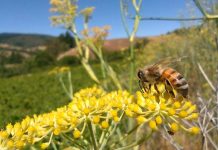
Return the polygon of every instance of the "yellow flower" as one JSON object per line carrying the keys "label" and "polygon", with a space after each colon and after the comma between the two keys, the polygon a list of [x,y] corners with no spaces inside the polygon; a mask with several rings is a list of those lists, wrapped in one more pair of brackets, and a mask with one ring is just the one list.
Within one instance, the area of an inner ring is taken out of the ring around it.
{"label": "yellow flower", "polygon": [[95,8],[96,7],[88,7],[80,11],[80,14],[82,14],[86,20],[89,19],[89,18],[92,14]]}
{"label": "yellow flower", "polygon": [[[40,141],[49,139],[49,135],[52,139],[53,134],[57,136],[63,133],[67,133],[71,132],[76,139],[80,138],[86,132],[88,127],[87,122],[90,122],[93,127],[95,126],[96,133],[104,132],[103,130],[118,124],[122,119],[125,112],[127,118],[135,118],[139,124],[143,124],[148,123],[148,126],[153,130],[161,129],[165,125],[173,131],[171,132],[175,132],[180,128],[194,134],[200,133],[200,128],[193,126],[190,122],[188,125],[183,122],[192,121],[198,118],[198,114],[196,111],[196,106],[186,101],[174,101],[166,93],[160,93],[153,91],[143,94],[138,91],[136,97],[130,94],[126,91],[118,90],[120,91],[107,92],[95,86],[94,87],[82,89],[78,92],[74,94],[74,99],[69,104],[49,113],[39,115],[35,115],[32,117],[27,117],[14,125],[10,124],[7,125],[5,130],[0,130],[0,148],[9,149],[21,149],[28,144],[34,144]],[[46,141],[40,145],[42,149],[46,149],[51,142]]]}
{"label": "yellow flower", "polygon": [[81,132],[80,131],[76,129],[75,131],[74,129],[73,135],[75,139],[76,137],[76,139],[81,137]]}
{"label": "yellow flower", "polygon": [[163,121],[162,120],[161,116],[157,116],[155,119],[156,123],[158,124],[162,124]]}
{"label": "yellow flower", "polygon": [[176,109],[180,108],[181,106],[180,102],[177,101],[173,104]]}
{"label": "yellow flower", "polygon": [[19,140],[20,141],[18,141],[15,143],[17,148],[21,149],[22,148],[24,147],[24,142]]}
{"label": "yellow flower", "polygon": [[137,117],[137,120],[138,124],[141,124],[145,122],[146,120],[146,118],[142,116],[138,116],[140,117]]}
{"label": "yellow flower", "polygon": [[116,116],[112,119],[116,122],[119,122],[120,120],[120,118]]}
{"label": "yellow flower", "polygon": [[100,117],[98,116],[93,116],[93,122],[94,124],[98,124],[100,121]]}
{"label": "yellow flower", "polygon": [[14,142],[12,140],[8,140],[7,142],[7,146],[10,150],[11,147],[11,150],[13,146],[14,148]]}
{"label": "yellow flower", "polygon": [[199,127],[194,127],[196,126],[192,127],[189,129],[190,133],[197,134],[199,134],[200,131]]}
{"label": "yellow flower", "polygon": [[128,117],[133,117],[133,113],[130,109],[126,109],[125,112]]}
{"label": "yellow flower", "polygon": [[181,111],[179,114],[180,117],[184,118],[189,114],[185,111]]}
{"label": "yellow flower", "polygon": [[57,128],[53,131],[54,135],[59,135],[61,131],[61,129],[59,128]]}
{"label": "yellow flower", "polygon": [[117,111],[115,110],[111,110],[110,113],[112,117],[117,117]]}
{"label": "yellow flower", "polygon": [[0,138],[5,139],[9,136],[7,132],[5,131],[0,131]]}
{"label": "yellow flower", "polygon": [[108,128],[109,125],[107,121],[103,121],[101,124],[102,128],[104,129]]}
{"label": "yellow flower", "polygon": [[44,143],[43,143],[40,145],[41,149],[45,149],[49,147],[48,146],[51,144],[48,142]]}
{"label": "yellow flower", "polygon": [[157,128],[156,122],[152,120],[152,121],[149,122],[149,127],[154,130],[158,129]]}
{"label": "yellow flower", "polygon": [[88,108],[85,108],[83,111],[85,115],[87,115],[92,111]]}
{"label": "yellow flower", "polygon": [[153,103],[149,103],[148,105],[148,109],[152,111],[156,109],[156,105]]}
{"label": "yellow flower", "polygon": [[176,123],[172,123],[171,125],[171,129],[173,132],[177,132],[179,128],[178,124]]}
{"label": "yellow flower", "polygon": [[[186,121],[193,120],[198,118],[198,113],[194,112],[196,111],[196,105],[194,105],[189,101],[184,98],[180,97],[178,98],[180,99],[173,98],[164,90],[162,84],[158,85],[158,89],[161,89],[158,93],[153,86],[150,91],[148,91],[143,94],[142,94],[138,92],[136,94],[136,103],[137,101],[139,108],[140,106],[140,113],[137,115],[133,113],[127,109],[126,111],[128,115],[126,116],[136,117],[137,122],[140,123],[145,123],[149,122],[149,126],[153,129],[157,129],[157,124],[159,129],[163,128],[163,126],[167,126],[173,131],[177,131],[179,126],[183,126],[181,127],[186,131],[188,131],[189,126],[190,127],[191,123],[186,123]],[[131,106],[135,106],[134,102]],[[171,122],[177,122],[177,124],[176,124]],[[146,118],[146,121],[145,119],[141,118]]]}
{"label": "yellow flower", "polygon": [[175,115],[176,112],[175,109],[171,108],[170,107],[168,111],[169,115]]}

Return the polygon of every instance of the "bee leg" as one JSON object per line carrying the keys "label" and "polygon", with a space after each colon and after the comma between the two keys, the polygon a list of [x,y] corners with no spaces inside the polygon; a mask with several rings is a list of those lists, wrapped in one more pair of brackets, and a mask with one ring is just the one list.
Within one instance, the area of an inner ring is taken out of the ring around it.
{"label": "bee leg", "polygon": [[143,86],[144,84],[140,81],[142,80],[139,80],[139,84],[140,90],[142,93],[145,93],[146,89],[145,91],[145,86]]}
{"label": "bee leg", "polygon": [[165,84],[166,82],[165,87],[165,88],[168,94],[169,93],[174,99],[176,97],[173,91],[173,87],[171,85],[168,80],[165,80]]}
{"label": "bee leg", "polygon": [[158,89],[157,84],[154,84],[154,87],[158,94],[160,94],[159,90]]}
{"label": "bee leg", "polygon": [[149,84],[148,87],[148,91],[151,92],[151,86],[153,85]]}

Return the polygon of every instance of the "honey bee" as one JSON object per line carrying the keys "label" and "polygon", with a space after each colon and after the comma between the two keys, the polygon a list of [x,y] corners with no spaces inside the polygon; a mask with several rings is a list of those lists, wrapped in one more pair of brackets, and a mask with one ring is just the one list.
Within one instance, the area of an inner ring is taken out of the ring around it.
{"label": "honey bee", "polygon": [[158,62],[152,65],[144,67],[143,69],[139,69],[138,73],[139,83],[140,87],[146,91],[150,89],[152,84],[154,87],[158,93],[158,90],[156,85],[161,82],[164,83],[165,87],[167,92],[174,97],[176,97],[173,91],[174,88],[177,92],[178,93],[185,98],[189,97],[188,96],[188,92],[189,86],[187,82],[183,76],[178,72],[174,69],[167,66],[169,65],[176,62],[181,60],[181,58],[179,59],[175,59],[173,60],[169,59],[165,59]]}

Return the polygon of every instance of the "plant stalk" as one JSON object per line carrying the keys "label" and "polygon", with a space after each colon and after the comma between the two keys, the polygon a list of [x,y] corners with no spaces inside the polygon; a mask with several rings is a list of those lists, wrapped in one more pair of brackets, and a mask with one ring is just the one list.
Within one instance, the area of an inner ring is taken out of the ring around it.
{"label": "plant stalk", "polygon": [[97,144],[94,134],[92,125],[90,120],[87,121],[88,128],[90,132],[92,141],[94,148],[94,150],[98,150]]}

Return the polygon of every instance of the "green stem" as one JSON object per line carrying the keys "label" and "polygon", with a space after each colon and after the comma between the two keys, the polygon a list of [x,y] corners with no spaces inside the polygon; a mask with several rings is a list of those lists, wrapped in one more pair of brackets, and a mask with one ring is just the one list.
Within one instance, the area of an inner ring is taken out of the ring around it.
{"label": "green stem", "polygon": [[130,134],[131,136],[131,132],[132,134],[139,126],[140,125],[136,125],[135,127],[128,132],[118,140],[116,140],[118,141],[113,144],[112,145],[111,147],[113,148],[114,147],[121,141],[122,141],[128,137]]}
{"label": "green stem", "polygon": [[[115,124],[113,123],[108,130],[108,134],[106,138],[105,139],[106,134],[105,134],[102,142],[100,148],[100,150],[104,149],[105,146],[110,138],[116,130],[118,125],[117,123]],[[124,111],[123,111],[120,117],[120,119],[121,121],[124,115]]]}
{"label": "green stem", "polygon": [[72,96],[68,91],[63,81],[62,76],[59,76],[59,80],[62,86],[62,87],[69,98],[72,100]]}
{"label": "green stem", "polygon": [[102,144],[104,139],[106,135],[106,131],[104,130],[103,129],[99,142],[101,146]]}
{"label": "green stem", "polygon": [[[114,125],[111,125],[109,129],[106,131],[105,130],[105,135],[103,135],[104,137],[101,143],[101,145],[99,149],[99,150],[103,150],[108,140],[108,138],[111,134],[112,126]],[[107,136],[107,137],[106,138],[106,136]]]}
{"label": "green stem", "polygon": [[[104,68],[103,71],[105,71],[106,69],[107,73],[117,87],[118,89],[122,89],[122,87],[117,76],[117,75],[110,65],[103,59],[103,54],[102,56],[101,52],[99,52],[97,47],[89,40],[86,41],[88,45],[92,48],[95,54],[96,54],[100,61],[103,68]],[[103,72],[104,74],[106,73],[104,72]]]}
{"label": "green stem", "polygon": [[122,23],[124,27],[124,29],[129,39],[130,35],[127,23],[125,17],[124,10],[125,12],[124,8],[124,4],[123,0],[120,0],[120,4],[121,16]]}
{"label": "green stem", "polygon": [[198,8],[205,17],[207,17],[208,16],[204,9],[203,8],[198,0],[193,0],[193,1]]}
{"label": "green stem", "polygon": [[72,24],[71,31],[73,32],[77,48],[78,53],[79,51],[80,59],[81,63],[91,78],[93,80],[98,84],[100,83],[98,79],[90,65],[89,66],[88,60],[87,58],[83,56],[83,53],[81,44],[79,40],[79,37],[77,33],[76,27],[74,23],[74,20]]}
{"label": "green stem", "polygon": [[57,150],[57,148],[53,140],[51,143],[54,150]]}
{"label": "green stem", "polygon": [[67,135],[63,133],[62,135],[61,133],[61,137],[73,144],[78,146],[79,147],[83,149],[84,149],[86,148],[82,145],[78,143],[73,139]]}
{"label": "green stem", "polygon": [[91,123],[92,122],[88,120],[87,122],[88,128],[90,132],[92,141],[94,148],[94,150],[98,150],[97,144],[93,130],[93,128]]}
{"label": "green stem", "polygon": [[125,30],[129,38],[130,46],[130,73],[129,90],[131,94],[133,90],[133,83],[135,71],[135,62],[134,45],[134,40],[136,32],[137,32],[140,20],[140,14],[139,14],[142,2],[142,0],[139,0],[138,4],[136,1],[132,1],[133,6],[135,10],[136,14],[134,21],[133,31],[132,31],[130,35],[129,30],[130,29],[128,29],[124,13],[124,4],[123,0],[120,0],[120,4],[121,14],[122,22]]}
{"label": "green stem", "polygon": [[70,93],[71,97],[72,100],[73,98],[73,88],[71,78],[71,71],[69,71],[68,74],[69,88]]}
{"label": "green stem", "polygon": [[152,133],[152,130],[147,136],[143,137],[137,141],[129,145],[116,149],[114,150],[126,150],[132,148],[141,144],[146,141],[151,137]]}

